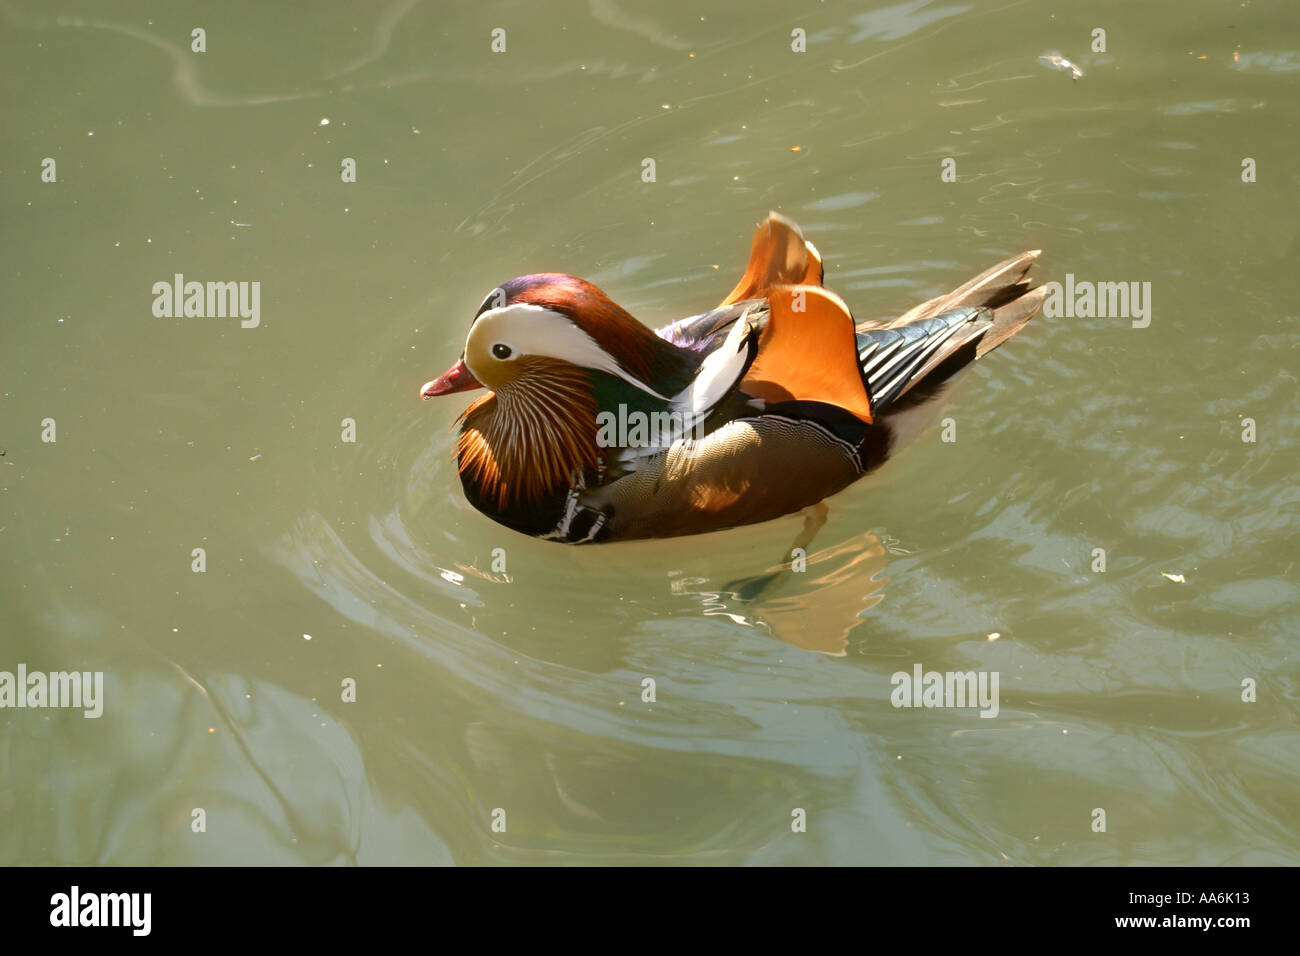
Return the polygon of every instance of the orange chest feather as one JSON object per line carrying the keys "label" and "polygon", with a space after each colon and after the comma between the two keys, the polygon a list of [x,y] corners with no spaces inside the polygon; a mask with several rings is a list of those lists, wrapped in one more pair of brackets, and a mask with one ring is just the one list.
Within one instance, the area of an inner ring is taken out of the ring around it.
{"label": "orange chest feather", "polygon": [[466,410],[457,444],[457,458],[462,479],[476,487],[481,498],[503,509],[539,503],[556,494],[566,492],[570,485],[598,467],[601,452],[597,445],[596,405],[586,383],[557,379],[546,383],[531,382],[482,397]]}

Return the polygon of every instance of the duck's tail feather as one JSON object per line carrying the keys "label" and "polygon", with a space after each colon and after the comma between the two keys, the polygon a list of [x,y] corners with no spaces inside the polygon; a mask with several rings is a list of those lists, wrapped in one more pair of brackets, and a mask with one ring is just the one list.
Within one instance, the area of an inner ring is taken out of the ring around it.
{"label": "duck's tail feather", "polygon": [[860,323],[857,327],[859,358],[871,397],[873,410],[880,412],[924,381],[933,386],[967,364],[989,352],[1019,331],[1040,310],[1047,291],[1043,288],[1033,288],[1027,274],[1040,253],[1036,249],[1004,261],[943,296],[925,302],[893,321]]}
{"label": "duck's tail feather", "polygon": [[992,322],[990,328],[979,340],[976,351],[976,358],[981,357],[994,349],[1019,331],[1040,309],[1047,294],[1047,290],[1044,286],[1031,289],[1026,289],[1015,298],[992,310]]}
{"label": "duck's tail feather", "polygon": [[871,328],[895,328],[960,307],[969,306],[997,309],[1020,298],[1033,287],[1027,274],[1041,254],[1041,250],[1031,250],[1008,259],[978,275],[951,292],[924,302],[893,320],[863,322],[858,325],[859,330]]}

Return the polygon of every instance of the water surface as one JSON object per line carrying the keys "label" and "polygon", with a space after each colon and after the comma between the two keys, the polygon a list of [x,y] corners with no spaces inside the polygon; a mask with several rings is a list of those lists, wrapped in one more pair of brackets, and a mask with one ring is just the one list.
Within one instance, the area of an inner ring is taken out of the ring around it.
{"label": "water surface", "polygon": [[[1201,864],[1300,862],[1295,473],[1299,12],[1294,4],[954,3],[694,4],[353,4],[6,2],[0,4],[0,236],[5,299],[0,345],[0,668],[104,671],[104,717],[59,710],[0,710],[0,863],[542,863]],[[655,326],[716,304],[742,270],[752,226],[771,208],[795,218],[826,256],[827,281],[863,318],[896,314],[1017,251],[1041,247],[1043,279],[1151,282],[1151,320],[1044,317],[961,380],[944,401],[957,441],[932,428],[879,472],[833,499],[805,572],[757,603],[737,600],[727,585],[776,565],[801,527],[798,517],[694,539],[571,549],[514,535],[466,505],[450,459],[461,395],[424,405],[415,392],[453,361],[484,292],[518,273],[565,270],[589,278]],[[914,668],[1000,673],[1000,714],[891,707],[890,675]],[[179,273],[198,281],[260,281],[260,321],[154,317],[152,286]],[[1037,61],[1052,50],[1082,67],[1078,81]]]}

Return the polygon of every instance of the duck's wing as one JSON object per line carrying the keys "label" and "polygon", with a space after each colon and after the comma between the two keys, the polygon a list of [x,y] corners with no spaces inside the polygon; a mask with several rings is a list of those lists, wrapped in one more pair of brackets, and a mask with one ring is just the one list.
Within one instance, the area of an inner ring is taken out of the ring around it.
{"label": "duck's wing", "polygon": [[[670,325],[657,334],[678,345],[709,354],[710,361],[717,352],[735,353],[720,344],[742,317],[757,330],[756,352],[748,363],[730,362],[718,370],[737,373],[730,386],[768,403],[817,402],[844,408],[864,422],[871,422],[870,398],[857,359],[854,319],[842,299],[820,287],[824,276],[821,256],[792,220],[772,211],[755,229],[746,272],[717,309]],[[715,406],[727,393],[718,387],[724,379],[720,374],[712,376],[708,392]],[[704,406],[696,400],[692,406],[697,412]]]}
{"label": "duck's wing", "polygon": [[1032,286],[1028,274],[1040,254],[1035,250],[1007,259],[948,293],[924,303],[892,322],[856,324],[847,306],[839,297],[820,287],[804,285],[774,286],[765,291],[768,312],[761,323],[756,355],[739,384],[740,390],[769,404],[814,402],[846,410],[865,423],[927,378],[944,379],[968,362],[986,354],[1020,330],[1040,310],[1046,291]]}
{"label": "duck's wing", "polygon": [[767,219],[758,225],[753,236],[750,255],[745,273],[721,304],[725,306],[743,300],[765,297],[770,289],[783,285],[806,285],[821,286],[823,279],[823,266],[821,257],[813,244],[805,240],[798,225],[791,220],[775,212],[769,212]]}
{"label": "duck's wing", "polygon": [[839,297],[821,287],[800,285],[770,287],[764,300],[746,300],[738,314],[729,312],[740,304],[715,311],[718,315],[696,317],[700,328],[707,327],[708,351],[693,382],[660,409],[669,413],[670,429],[658,428],[655,442],[620,449],[611,462],[619,472],[638,467],[638,462],[665,450],[682,438],[698,438],[738,417],[750,417],[777,407],[815,418],[819,407],[829,419],[841,415],[860,426],[872,422],[872,405],[860,362],[852,315]]}
{"label": "duck's wing", "polygon": [[1035,250],[1007,259],[945,295],[936,297],[889,321],[856,323],[844,301],[819,285],[823,279],[821,257],[792,221],[772,212],[755,232],[745,275],[717,309],[673,323],[657,333],[666,340],[704,356],[696,381],[674,400],[674,407],[698,423],[736,391],[767,404],[814,403],[845,409],[863,423],[873,423],[876,414],[932,375],[937,382],[968,362],[987,353],[1020,330],[1041,307],[1045,290],[1032,288],[1028,273],[1040,254]]}
{"label": "duck's wing", "polygon": [[866,424],[873,420],[872,405],[860,362],[853,318],[846,304],[836,294],[816,286],[777,286],[768,292],[769,313],[759,335],[757,355],[739,386],[744,392],[772,404],[787,402],[816,402],[844,409]]}

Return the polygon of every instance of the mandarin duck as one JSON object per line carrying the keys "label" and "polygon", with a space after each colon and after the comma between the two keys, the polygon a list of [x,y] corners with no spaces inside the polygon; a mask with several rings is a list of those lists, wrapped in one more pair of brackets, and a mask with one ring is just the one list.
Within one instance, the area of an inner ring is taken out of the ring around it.
{"label": "mandarin duck", "polygon": [[463,354],[446,373],[419,389],[423,399],[484,387],[491,390],[463,411],[456,449],[459,474],[467,499],[485,515],[519,532],[570,544],[703,533],[763,521],[811,508],[880,465],[902,441],[917,408],[933,403],[942,384],[1021,329],[1041,306],[1046,291],[1025,278],[1040,252],[1024,252],[891,321],[857,322],[841,298],[823,287],[822,257],[791,220],[773,213],[757,228],[745,274],[717,307],[651,331],[587,280],[548,272],[515,278],[489,293],[473,319]]}

